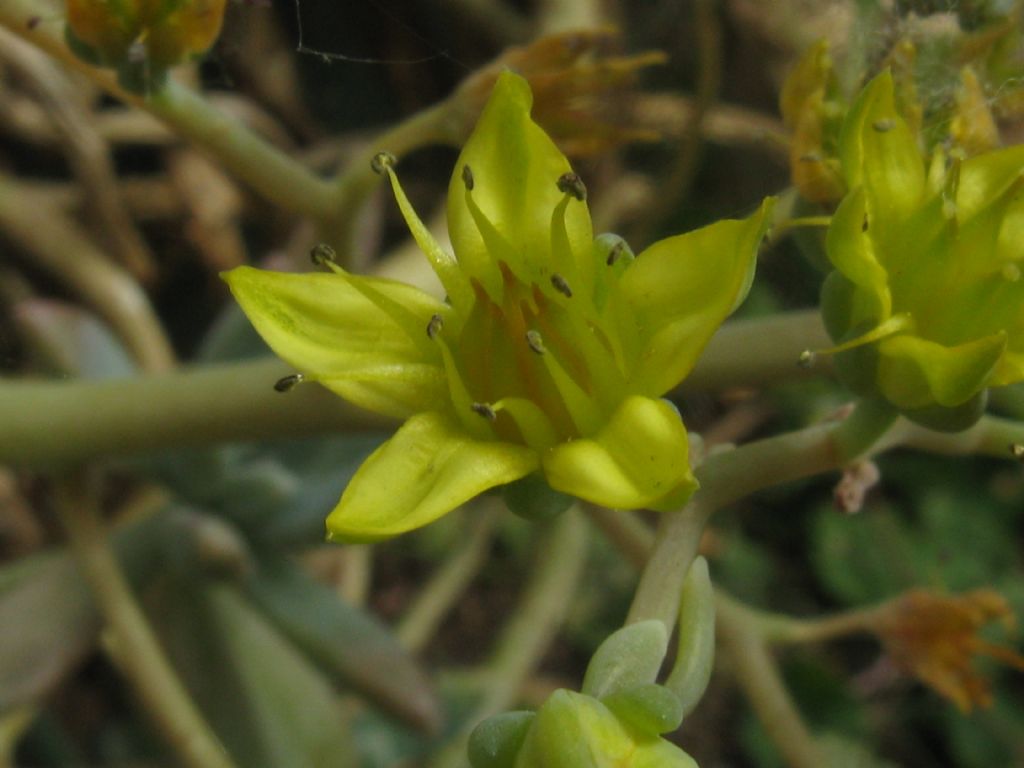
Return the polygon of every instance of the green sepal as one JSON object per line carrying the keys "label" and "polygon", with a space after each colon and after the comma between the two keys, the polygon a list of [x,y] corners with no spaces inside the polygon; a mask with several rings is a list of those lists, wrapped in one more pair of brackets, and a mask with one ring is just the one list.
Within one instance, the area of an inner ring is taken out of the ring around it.
{"label": "green sepal", "polygon": [[472,768],[513,768],[518,754],[536,717],[536,713],[525,711],[514,711],[500,714],[489,718],[479,723],[470,734],[468,745],[468,757]]}
{"label": "green sepal", "polygon": [[566,512],[575,501],[574,497],[552,489],[542,474],[536,472],[499,488],[506,507],[515,514],[527,520],[538,522],[552,519]]}
{"label": "green sepal", "polygon": [[952,407],[945,407],[937,405],[916,409],[906,409],[901,412],[908,419],[920,425],[933,430],[943,432],[958,432],[968,429],[978,422],[985,412],[988,400],[988,390],[986,389],[977,393],[967,401],[958,406]]}
{"label": "green sepal", "polygon": [[668,633],[664,624],[656,618],[624,626],[606,638],[597,649],[588,665],[581,690],[585,694],[600,699],[643,684],[654,683],[668,647]]}
{"label": "green sepal", "polygon": [[643,734],[657,735],[672,732],[680,726],[684,718],[683,704],[675,693],[664,686],[653,683],[645,684],[621,690],[602,698],[602,703],[622,721]]}

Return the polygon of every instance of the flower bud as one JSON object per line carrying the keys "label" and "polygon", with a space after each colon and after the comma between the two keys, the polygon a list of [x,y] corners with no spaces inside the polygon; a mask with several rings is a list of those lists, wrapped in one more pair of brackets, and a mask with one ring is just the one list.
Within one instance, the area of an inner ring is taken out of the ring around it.
{"label": "flower bud", "polygon": [[696,762],[678,747],[643,727],[637,727],[635,718],[622,718],[604,703],[586,695],[562,689],[552,694],[538,712],[530,727],[514,764],[514,768],[611,768],[618,765],[655,766],[662,768],[696,768]]}
{"label": "flower bud", "polygon": [[122,85],[129,90],[144,91],[157,86],[162,82],[168,69],[208,50],[220,33],[225,7],[225,0],[122,0],[116,3],[105,0],[68,0],[66,35],[69,46],[81,57],[96,64],[117,69]]}

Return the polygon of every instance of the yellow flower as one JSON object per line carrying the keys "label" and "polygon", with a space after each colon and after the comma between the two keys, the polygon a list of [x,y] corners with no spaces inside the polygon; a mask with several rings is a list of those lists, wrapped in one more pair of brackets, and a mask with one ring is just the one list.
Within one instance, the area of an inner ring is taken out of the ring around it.
{"label": "yellow flower", "polygon": [[333,264],[333,274],[288,275],[241,267],[225,275],[235,297],[270,347],[304,374],[358,405],[407,421],[359,470],[327,522],[331,539],[378,540],[427,524],[480,493],[540,472],[552,489],[608,506],[670,508],[682,503],[697,486],[688,464],[687,435],[676,408],[659,397],[684,378],[716,328],[744,297],[752,277],[756,252],[767,223],[770,201],[748,220],[726,221],[656,243],[635,258],[620,238],[593,236],[584,186],[547,135],[530,119],[531,93],[524,79],[507,72],[500,77],[478,125],[461,153],[449,188],[448,223],[455,257],[441,248],[411,208],[386,156],[377,163],[389,175],[401,212],[448,293],[444,302],[398,282],[348,274]]}
{"label": "yellow flower", "polygon": [[979,630],[994,620],[1012,623],[1012,614],[1006,599],[992,589],[979,589],[962,595],[944,596],[921,590],[911,591],[883,610],[876,628],[896,664],[954,702],[965,713],[974,707],[991,705],[991,696],[987,682],[971,665],[975,656],[988,656],[1024,672],[1024,657],[1010,649],[987,642],[978,635]]}
{"label": "yellow flower", "polygon": [[840,140],[840,160],[848,192],[832,217],[825,248],[835,270],[826,281],[821,302],[829,335],[838,343],[837,368],[847,384],[862,395],[884,399],[911,418],[935,428],[960,429],[970,425],[982,413],[987,388],[1024,380],[1024,282],[1021,277],[1024,212],[1024,147],[1014,147],[961,160],[938,151],[927,168],[914,132],[896,109],[892,77],[884,72],[866,87],[846,117]]}

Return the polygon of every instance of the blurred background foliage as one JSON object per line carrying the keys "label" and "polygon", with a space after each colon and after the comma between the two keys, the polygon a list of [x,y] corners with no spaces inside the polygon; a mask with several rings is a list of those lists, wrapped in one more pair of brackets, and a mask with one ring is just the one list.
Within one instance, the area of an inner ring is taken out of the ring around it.
{"label": "blurred background foliage", "polygon": [[[847,94],[878,66],[902,35],[913,34],[926,124],[940,130],[965,51],[984,51],[985,86],[1007,143],[1019,136],[1020,56],[1015,2],[600,1],[374,0],[230,3],[221,39],[204,59],[175,73],[276,145],[323,173],[340,168],[384,128],[440,100],[508,47],[577,25],[615,25],[591,41],[588,57],[662,51],[664,58],[587,101],[559,104],[556,94],[538,119],[559,138],[587,182],[599,229],[614,229],[635,244],[745,211],[788,185],[786,134],[776,106],[783,77],[805,48],[822,36],[831,40]],[[113,527],[116,551],[177,671],[239,766],[422,766],[457,734],[484,694],[501,626],[515,615],[538,558],[536,526],[497,511],[488,497],[426,529],[374,549],[323,545],[323,521],[356,466],[386,435],[371,433],[164,451],[105,463],[101,503]],[[4,32],[0,40],[0,359],[4,375],[104,378],[136,375],[139,363],[71,272],[83,240],[149,296],[177,359],[199,365],[241,360],[268,353],[229,298],[218,272],[245,262],[295,269],[318,236],[308,222],[270,205],[200,152]],[[843,512],[832,502],[836,476],[822,477],[762,493],[717,516],[703,543],[716,582],[750,605],[798,617],[879,603],[915,586],[951,592],[993,586],[1024,616],[1024,475],[1019,465],[983,459],[947,459],[899,452],[876,460],[882,477],[857,512]],[[105,646],[98,612],[63,539],[48,474],[0,466],[0,766],[175,765],[118,675],[116,651]],[[1024,766],[1024,682],[1019,674],[991,665],[995,706],[966,714],[903,674],[870,638],[781,650],[787,684],[837,766]],[[588,657],[626,614],[636,575],[610,543],[593,535],[564,624],[518,692],[517,701],[535,706],[556,686],[578,687]],[[772,434],[823,419],[849,398],[837,384],[820,378],[685,397],[684,420],[709,446]],[[704,766],[781,766],[780,757],[737,689],[727,661],[718,668],[705,700],[675,738]],[[767,249],[744,316],[815,306],[822,275],[815,265],[816,236],[802,234]],[[359,212],[354,238],[357,268],[368,271],[405,242],[405,231],[387,195],[372,195]],[[402,181],[426,218],[441,201],[456,148],[431,146],[402,158]],[[63,226],[66,250],[44,260],[32,238],[10,224],[19,201],[33,204],[33,227]],[[442,614],[423,620],[424,596],[442,574],[460,568],[463,589]],[[1017,389],[995,405],[1024,418],[1024,391]]]}

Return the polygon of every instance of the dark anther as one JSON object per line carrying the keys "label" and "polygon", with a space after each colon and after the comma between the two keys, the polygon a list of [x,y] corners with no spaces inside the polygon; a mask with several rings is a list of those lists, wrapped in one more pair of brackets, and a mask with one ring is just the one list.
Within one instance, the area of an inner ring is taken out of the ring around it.
{"label": "dark anther", "polygon": [[42,21],[42,17],[38,16],[31,16],[28,20],[26,24],[27,29],[32,30],[36,29]]}
{"label": "dark anther", "polygon": [[496,420],[496,413],[492,407],[485,403],[475,402],[471,404],[471,409],[477,414],[492,422]]}
{"label": "dark anther", "polygon": [[887,118],[875,121],[872,125],[873,129],[878,132],[883,133],[890,131],[895,127],[896,123],[894,119]]}
{"label": "dark anther", "polygon": [[810,350],[805,350],[800,353],[797,364],[800,368],[809,369],[814,365],[816,358],[815,353]]}
{"label": "dark anther", "polygon": [[380,175],[384,174],[387,169],[393,167],[397,161],[394,155],[386,151],[382,151],[374,155],[371,161],[371,167],[374,172]]}
{"label": "dark anther", "polygon": [[557,181],[557,186],[559,190],[565,194],[568,194],[581,201],[585,201],[587,197],[587,193],[586,186],[578,175],[572,172],[568,172],[561,175]]}
{"label": "dark anther", "polygon": [[572,291],[566,280],[560,275],[556,273],[551,276],[550,280],[553,287],[560,293],[561,293],[568,298],[572,298]]}
{"label": "dark anther", "polygon": [[440,332],[443,327],[443,317],[439,314],[433,314],[427,325],[426,330],[427,336],[431,339],[435,338],[438,333]]}
{"label": "dark anther", "polygon": [[467,190],[471,192],[474,188],[474,177],[470,166],[467,164],[462,167],[461,177]]}
{"label": "dark anther", "polygon": [[867,215],[865,212],[864,218],[862,224],[862,232],[868,231],[869,227],[869,220]]}
{"label": "dark anther", "polygon": [[614,265],[622,256],[625,250],[626,246],[625,242],[620,240],[612,247],[608,254],[606,262],[608,266]]}
{"label": "dark anther", "polygon": [[325,243],[321,243],[314,246],[311,250],[309,255],[313,264],[319,266],[323,266],[329,263],[335,263],[337,260],[337,254],[333,247]]}
{"label": "dark anther", "polygon": [[542,338],[539,332],[535,330],[530,330],[526,332],[526,341],[531,350],[537,354],[544,354],[546,351]]}
{"label": "dark anther", "polygon": [[285,393],[290,391],[299,384],[304,381],[304,376],[300,373],[296,373],[284,377],[275,382],[274,387],[275,391],[282,393]]}

